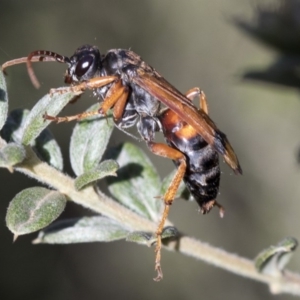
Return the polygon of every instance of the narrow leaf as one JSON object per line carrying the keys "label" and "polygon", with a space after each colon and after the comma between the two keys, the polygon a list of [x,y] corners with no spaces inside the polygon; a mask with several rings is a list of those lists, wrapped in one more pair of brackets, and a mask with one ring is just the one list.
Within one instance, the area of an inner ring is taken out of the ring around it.
{"label": "narrow leaf", "polygon": [[101,179],[107,176],[117,176],[116,172],[118,168],[118,163],[113,160],[105,160],[97,167],[93,170],[89,172],[87,172],[79,176],[75,179],[75,188],[78,190],[82,189],[86,185]]}
{"label": "narrow leaf", "polygon": [[86,217],[79,219],[70,219],[57,222],[51,225],[46,229],[39,233],[38,237],[32,242],[35,244],[45,243],[52,244],[68,244],[73,243],[96,242],[108,242],[117,240],[125,238],[128,234],[128,230],[121,224],[113,220],[106,217],[100,216],[95,216],[93,217]]}
{"label": "narrow leaf", "polygon": [[[45,161],[57,169],[62,170],[63,168],[63,160],[61,151],[59,146],[50,131],[46,127],[40,134],[36,139],[31,142],[31,145],[41,160]],[[4,126],[1,132],[1,136],[8,142],[12,141],[18,144],[21,144],[25,123],[30,111],[25,109],[16,109],[10,113]]]}
{"label": "narrow leaf", "polygon": [[282,271],[291,258],[293,253],[296,249],[298,245],[298,241],[295,238],[290,237],[286,238],[275,246],[271,246],[260,253],[255,259],[255,266],[258,271],[265,274],[273,275],[277,275],[282,272]]}
{"label": "narrow leaf", "polygon": [[170,226],[168,226],[164,228],[162,234],[162,239],[173,239],[178,238],[179,234],[179,233],[176,227]]}
{"label": "narrow leaf", "polygon": [[6,217],[6,223],[9,229],[16,235],[27,234],[36,231],[45,227],[55,220],[60,215],[64,209],[66,204],[66,197],[59,192],[40,187],[32,187],[34,188],[29,188],[22,191],[16,195],[9,205]]}
{"label": "narrow leaf", "polygon": [[[175,168],[171,173],[164,178],[161,185],[160,194],[163,195],[165,194],[167,190],[170,185],[171,182],[174,177],[175,173],[177,172],[177,168]],[[180,183],[180,184],[175,196],[177,198],[182,197],[186,198],[186,194],[185,191],[186,187],[183,181],[183,179]],[[184,196],[183,194],[184,192]]]}
{"label": "narrow leaf", "polygon": [[[91,117],[81,121],[75,125],[71,139],[70,150],[70,158],[72,167],[74,172],[77,176],[81,175],[86,172],[93,170],[99,163],[105,150],[109,140],[111,134],[114,127],[113,121],[110,115],[106,117],[100,116]],[[95,111],[99,108],[99,104],[95,104],[87,110],[90,111]]]}
{"label": "narrow leaf", "polygon": [[24,126],[26,119],[29,114],[30,111],[27,109],[18,109],[11,111],[8,117],[6,122],[1,131],[1,136],[8,142],[14,142],[21,145],[23,132],[24,130]]}
{"label": "narrow leaf", "polygon": [[48,126],[50,122],[49,120],[44,121],[43,115],[46,113],[52,116],[56,116],[76,95],[75,93],[71,92],[64,93],[60,94],[59,92],[55,92],[55,93],[51,95],[49,94],[45,95],[42,99],[40,99],[30,112],[29,116],[27,118],[25,123],[24,130],[22,138],[22,144],[28,145],[32,143],[34,139],[38,137],[42,130]]}
{"label": "narrow leaf", "polygon": [[120,168],[117,172],[117,178],[107,178],[109,185],[109,190],[116,199],[134,211],[147,218],[156,221],[159,219],[160,207],[157,202],[162,202],[160,195],[160,180],[157,172],[149,159],[142,150],[130,143],[124,143],[122,146],[109,151],[108,155],[119,163]]}
{"label": "narrow leaf", "polygon": [[136,232],[131,232],[127,235],[126,240],[126,241],[130,242],[134,242],[140,244],[145,244],[151,246],[155,241],[156,243],[156,237],[152,234],[154,233],[139,231],[134,231]]}
{"label": "narrow leaf", "polygon": [[[126,241],[130,242],[134,242],[140,244],[145,244],[149,246],[153,245],[157,240],[157,236],[151,232],[135,231],[136,232],[131,232],[127,235],[126,240]],[[168,226],[163,229],[162,236],[161,235],[162,240],[169,239],[174,239],[178,237],[179,236],[179,232],[178,231],[175,227],[171,226]]]}
{"label": "narrow leaf", "polygon": [[60,147],[55,139],[49,129],[45,128],[36,139],[34,142],[34,146],[33,148],[41,160],[45,161],[52,166],[59,170],[63,170],[63,158]]}
{"label": "narrow leaf", "polygon": [[2,71],[0,69],[0,130],[1,130],[6,121],[8,110],[8,100],[6,83],[4,75]]}
{"label": "narrow leaf", "polygon": [[20,163],[24,160],[26,156],[26,152],[23,146],[15,144],[16,143],[9,143],[0,150],[0,167],[5,167],[9,169],[12,173],[12,167],[19,163]]}

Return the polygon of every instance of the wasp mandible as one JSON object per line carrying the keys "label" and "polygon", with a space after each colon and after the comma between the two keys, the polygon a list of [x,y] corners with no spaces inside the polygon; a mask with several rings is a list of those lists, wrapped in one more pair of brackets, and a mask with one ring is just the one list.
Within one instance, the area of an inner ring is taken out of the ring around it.
{"label": "wasp mandible", "polygon": [[[206,98],[203,92],[197,88],[191,89],[185,96],[180,92],[134,52],[129,50],[119,49],[113,49],[101,56],[97,46],[84,45],[78,48],[70,58],[51,51],[41,50],[33,51],[28,57],[13,60],[3,64],[2,69],[15,64],[26,62],[29,75],[34,85],[38,87],[39,83],[33,71],[31,62],[44,61],[55,61],[68,64],[68,68],[65,75],[65,82],[70,85],[59,92],[82,92],[88,89],[92,90],[96,96],[103,99],[98,110],[90,112],[86,112],[71,116],[59,117],[44,115],[44,119],[60,122],[67,122],[73,120],[80,120],[95,115],[105,115],[109,109],[113,109],[113,116],[117,127],[123,130],[136,125],[139,133],[150,149],[154,154],[174,160],[177,170],[163,198],[165,206],[161,220],[156,231],[157,240],[156,249],[155,268],[158,276],[153,280],[160,281],[163,276],[160,263],[162,242],[161,237],[170,207],[174,199],[181,180],[183,180],[192,195],[198,203],[203,214],[207,213],[215,206],[219,207],[221,217],[225,211],[216,201],[219,188],[220,173],[218,153],[222,155],[226,162],[236,174],[243,174],[237,157],[225,134],[220,131],[208,115]],[[157,131],[162,131],[167,144],[154,142],[155,135]],[[193,105],[192,100],[196,95],[200,98],[200,110]]]}

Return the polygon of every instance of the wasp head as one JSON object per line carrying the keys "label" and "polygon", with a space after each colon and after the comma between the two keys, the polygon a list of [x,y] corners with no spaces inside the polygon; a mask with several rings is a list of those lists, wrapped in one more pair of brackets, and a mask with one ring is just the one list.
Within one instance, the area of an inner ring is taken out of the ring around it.
{"label": "wasp head", "polygon": [[65,82],[68,83],[88,80],[96,76],[96,72],[100,72],[101,66],[101,58],[99,50],[96,46],[84,45],[77,49],[73,55],[70,58],[69,66],[66,73],[65,78]]}

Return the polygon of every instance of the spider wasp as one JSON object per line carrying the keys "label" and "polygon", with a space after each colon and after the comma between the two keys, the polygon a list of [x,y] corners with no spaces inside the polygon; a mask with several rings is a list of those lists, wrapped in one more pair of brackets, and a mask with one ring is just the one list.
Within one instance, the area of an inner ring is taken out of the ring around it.
{"label": "spider wasp", "polygon": [[[173,160],[177,168],[176,172],[163,198],[165,206],[161,220],[156,231],[157,241],[155,251],[155,268],[158,276],[153,280],[158,281],[163,277],[160,263],[162,242],[161,237],[166,219],[180,183],[182,179],[192,195],[198,203],[203,214],[207,213],[215,206],[219,207],[221,217],[225,211],[215,200],[218,194],[220,178],[219,158],[217,154],[221,154],[226,162],[236,174],[243,174],[237,157],[225,134],[219,130],[208,114],[206,98],[203,92],[196,88],[189,90],[185,96],[173,86],[133,51],[121,49],[113,49],[101,56],[97,46],[84,45],[78,48],[70,58],[50,51],[42,50],[34,51],[27,57],[6,62],[2,67],[2,69],[15,64],[26,62],[30,78],[37,88],[39,83],[32,69],[31,62],[42,61],[55,61],[68,64],[68,68],[65,75],[65,83],[72,85],[63,89],[63,91],[82,92],[90,88],[96,96],[103,99],[99,109],[91,112],[86,112],[71,116],[59,117],[44,115],[44,119],[60,122],[67,122],[73,120],[80,120],[93,115],[104,115],[112,108],[116,126],[123,130],[136,124],[139,133],[150,149],[155,154]],[[153,142],[157,131],[162,131],[167,144]],[[192,101],[195,96],[200,97],[200,110],[193,105]]]}

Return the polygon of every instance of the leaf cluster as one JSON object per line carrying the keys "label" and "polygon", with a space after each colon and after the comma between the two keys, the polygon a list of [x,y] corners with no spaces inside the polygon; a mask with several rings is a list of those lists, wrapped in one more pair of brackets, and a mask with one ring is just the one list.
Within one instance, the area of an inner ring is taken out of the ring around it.
{"label": "leaf cluster", "polygon": [[[77,123],[74,127],[70,141],[70,161],[75,177],[70,188],[74,191],[83,191],[91,187],[97,192],[97,184],[99,180],[106,180],[110,193],[116,201],[129,210],[150,221],[158,221],[162,210],[163,202],[160,196],[170,181],[170,176],[164,180],[162,186],[158,173],[149,159],[141,150],[132,144],[126,143],[112,149],[106,149],[115,124],[110,115],[105,117],[101,116],[91,117]],[[75,219],[57,219],[63,211],[68,201],[73,200],[69,193],[64,193],[59,189],[37,186],[20,191],[11,201],[8,208],[6,218],[6,224],[15,237],[41,230],[34,243],[57,243],[64,244],[86,242],[107,242],[129,237],[128,240],[143,243],[149,243],[153,234],[148,232],[133,234],[133,230],[128,225],[117,218],[113,218],[104,211],[94,210],[97,215],[90,217],[83,217]],[[11,172],[22,169],[22,165],[30,164],[28,157],[28,152],[33,151],[37,157],[36,164],[46,163],[50,167],[63,174],[63,159],[60,147],[47,127],[51,121],[44,120],[43,114],[55,116],[77,95],[71,92],[65,93],[60,93],[58,88],[54,94],[48,94],[38,101],[31,111],[24,109],[13,110],[8,116],[8,99],[4,75],[0,73],[0,114],[1,136],[0,166],[6,168]],[[99,104],[94,104],[87,111],[99,109]],[[100,196],[99,190],[99,201],[103,201]],[[169,233],[164,237],[171,237]]]}

